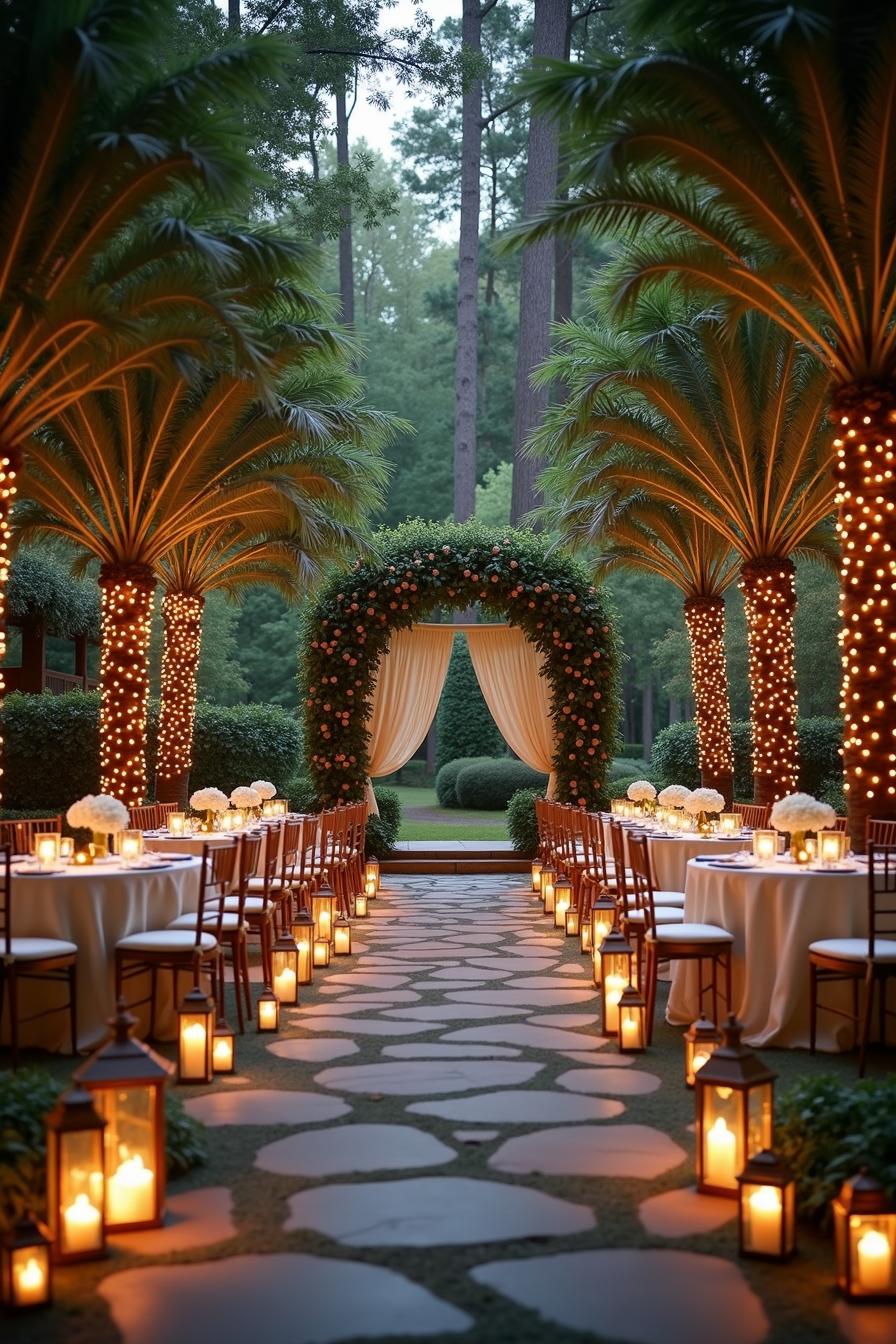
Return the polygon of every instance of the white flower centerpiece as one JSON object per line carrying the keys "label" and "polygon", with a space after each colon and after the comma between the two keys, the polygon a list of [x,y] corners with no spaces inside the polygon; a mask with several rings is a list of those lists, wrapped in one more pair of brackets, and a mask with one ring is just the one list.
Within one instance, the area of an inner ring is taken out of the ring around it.
{"label": "white flower centerpiece", "polygon": [[654,810],[657,793],[655,786],[647,780],[637,780],[628,785],[627,796],[630,801],[635,804],[635,813],[645,815],[650,814]]}
{"label": "white flower centerpiece", "polygon": [[790,834],[790,855],[796,863],[807,863],[812,856],[806,844],[806,832],[832,828],[836,823],[836,814],[831,806],[805,793],[796,793],[784,797],[774,804],[770,817],[770,823],[773,828]]}
{"label": "white flower centerpiece", "polygon": [[113,796],[104,794],[94,795],[88,794],[70,806],[65,816],[68,823],[74,830],[90,830],[92,837],[90,846],[79,851],[78,863],[92,862],[93,858],[105,856],[108,852],[108,837],[127,829],[129,822],[128,809]]}
{"label": "white flower centerpiece", "polygon": [[723,812],[725,805],[724,797],[717,791],[707,788],[699,788],[688,793],[683,805],[685,811],[695,818],[696,828],[699,834],[710,834],[714,828],[709,816]]}
{"label": "white flower centerpiece", "polygon": [[194,811],[204,813],[204,818],[199,829],[205,832],[210,832],[217,829],[219,815],[228,809],[229,803],[227,796],[219,789],[210,787],[197,790],[191,795],[189,800],[190,806]]}

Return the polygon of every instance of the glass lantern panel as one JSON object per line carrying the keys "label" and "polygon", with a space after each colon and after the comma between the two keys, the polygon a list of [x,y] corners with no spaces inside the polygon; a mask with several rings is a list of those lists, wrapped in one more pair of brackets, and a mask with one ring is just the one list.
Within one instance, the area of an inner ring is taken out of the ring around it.
{"label": "glass lantern panel", "polygon": [[758,1152],[772,1146],[772,1083],[764,1083],[757,1086],[751,1087],[748,1093],[748,1117],[747,1150],[742,1157],[742,1164]]}
{"label": "glass lantern panel", "polygon": [[101,1132],[97,1130],[66,1132],[60,1135],[59,1172],[59,1240],[62,1253],[68,1255],[87,1253],[101,1248],[103,1241],[104,1182]]}
{"label": "glass lantern panel", "polygon": [[853,1295],[876,1296],[888,1296],[896,1293],[896,1214],[881,1213],[873,1215],[850,1215],[849,1222],[850,1285]]}

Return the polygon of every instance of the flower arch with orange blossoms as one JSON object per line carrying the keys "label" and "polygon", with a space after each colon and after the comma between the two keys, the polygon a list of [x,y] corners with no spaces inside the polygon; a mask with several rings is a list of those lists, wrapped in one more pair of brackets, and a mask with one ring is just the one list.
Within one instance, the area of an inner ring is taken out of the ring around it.
{"label": "flower arch with orange blossoms", "polygon": [[556,736],[557,799],[592,808],[605,802],[604,780],[614,750],[619,713],[617,643],[600,593],[575,561],[559,551],[548,554],[545,542],[530,532],[489,529],[481,525],[414,521],[376,535],[372,544],[376,559],[357,560],[351,570],[333,574],[306,613],[299,675],[305,712],[305,745],[308,769],[323,805],[363,798],[367,771],[367,724],[377,665],[395,631],[410,627],[440,610],[447,612],[479,603],[485,612],[520,628],[544,656]]}

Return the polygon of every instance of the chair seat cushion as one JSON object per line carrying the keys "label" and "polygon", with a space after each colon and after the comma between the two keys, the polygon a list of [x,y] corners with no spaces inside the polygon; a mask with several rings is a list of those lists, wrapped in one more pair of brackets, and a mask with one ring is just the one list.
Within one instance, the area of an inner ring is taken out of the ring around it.
{"label": "chair seat cushion", "polygon": [[708,924],[680,923],[669,927],[657,929],[655,936],[648,933],[647,938],[659,942],[666,940],[678,942],[707,943],[724,943],[729,944],[733,942],[733,935],[721,927]]}
{"label": "chair seat cushion", "polygon": [[76,955],[78,950],[76,944],[63,940],[35,937],[12,937],[11,942],[11,954],[14,959],[23,961],[49,959],[56,957]]}
{"label": "chair seat cushion", "polygon": [[[864,962],[868,960],[869,945],[867,938],[843,938],[819,940],[810,944],[809,951],[823,956],[839,958],[849,961]],[[887,962],[896,961],[896,940],[883,940],[876,937],[874,947],[874,962]]]}
{"label": "chair seat cushion", "polygon": [[[681,923],[683,915],[680,909],[672,907],[655,906],[655,913],[656,923]],[[642,910],[634,910],[624,918],[630,925],[643,926],[646,920],[646,912]]]}
{"label": "chair seat cushion", "polygon": [[655,904],[659,906],[683,908],[685,901],[685,895],[683,892],[662,890],[654,892],[654,898]]}
{"label": "chair seat cushion", "polygon": [[[192,929],[168,929],[162,930],[153,930],[127,936],[116,944],[116,950],[138,953],[189,953],[194,943],[195,934]],[[217,947],[215,936],[204,932],[201,936],[201,951],[212,952]]]}
{"label": "chair seat cushion", "polygon": [[[238,912],[226,912],[222,917],[222,933],[236,932],[240,925]],[[168,929],[191,929],[195,928],[196,915],[188,913],[180,916],[168,925]],[[209,913],[204,917],[203,925],[213,928],[217,927],[217,914]]]}

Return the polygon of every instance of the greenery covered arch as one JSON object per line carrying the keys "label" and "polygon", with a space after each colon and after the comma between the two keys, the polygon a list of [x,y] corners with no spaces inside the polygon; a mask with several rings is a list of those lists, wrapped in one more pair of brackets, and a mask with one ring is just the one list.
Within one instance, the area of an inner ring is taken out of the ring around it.
{"label": "greenery covered arch", "polygon": [[388,649],[392,633],[428,618],[436,609],[465,608],[478,602],[485,613],[519,627],[545,656],[557,742],[555,764],[558,799],[592,807],[603,801],[604,776],[613,753],[618,720],[617,647],[600,592],[593,587],[581,566],[561,552],[547,553],[546,541],[531,533],[476,525],[414,521],[376,534],[371,547],[376,559],[357,560],[350,571],[336,573],[326,582],[306,610],[300,662],[300,686],[305,715],[305,749],[309,773],[324,806],[363,797],[367,762],[367,722],[378,659]]}

